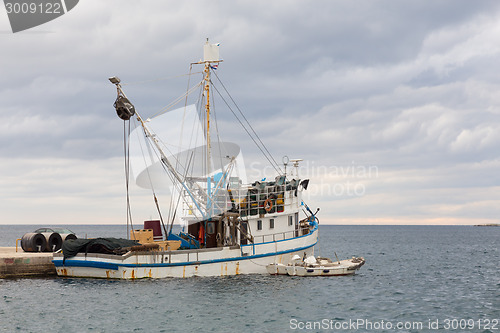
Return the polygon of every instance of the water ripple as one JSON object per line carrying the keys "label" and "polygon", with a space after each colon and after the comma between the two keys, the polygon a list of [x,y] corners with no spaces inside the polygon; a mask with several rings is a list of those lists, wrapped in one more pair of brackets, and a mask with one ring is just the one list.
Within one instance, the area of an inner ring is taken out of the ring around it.
{"label": "water ripple", "polygon": [[[356,276],[346,277],[311,278],[251,275],[222,278],[202,278],[124,281],[61,278],[0,280],[0,331],[40,332],[41,326],[55,332],[188,332],[193,331],[222,332],[281,332],[290,330],[291,320],[310,322],[326,320],[340,322],[360,319],[426,323],[430,320],[455,318],[474,319],[499,319],[500,275],[498,241],[500,237],[500,228],[405,226],[321,226],[320,255],[334,258],[336,252],[339,257],[364,256],[367,262]],[[410,329],[397,332],[418,332]]]}

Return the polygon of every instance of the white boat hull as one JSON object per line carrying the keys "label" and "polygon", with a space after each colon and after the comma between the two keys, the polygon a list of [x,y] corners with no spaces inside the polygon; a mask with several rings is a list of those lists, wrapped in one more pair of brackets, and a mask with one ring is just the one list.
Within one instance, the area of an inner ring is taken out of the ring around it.
{"label": "white boat hull", "polygon": [[64,261],[62,253],[55,253],[53,260],[58,276],[120,279],[159,278],[175,277],[180,278],[199,276],[226,276],[244,274],[267,274],[266,266],[271,262],[278,262],[287,265],[294,255],[313,255],[313,247],[317,243],[318,233],[317,225],[309,234],[289,239],[256,244],[219,248],[192,250],[181,250],[162,252],[129,252],[123,255],[111,255],[90,253],[86,255],[80,254]]}
{"label": "white boat hull", "polygon": [[268,264],[266,267],[267,272],[272,275],[287,275],[287,265],[286,265],[279,263],[270,263],[272,264]]}
{"label": "white boat hull", "polygon": [[308,276],[331,276],[354,275],[356,270],[358,270],[366,261],[362,258],[353,258],[333,263],[329,263],[325,265],[306,265],[303,263],[295,265],[291,263],[287,265],[280,263],[272,263],[267,265],[266,268],[267,272],[272,275]]}
{"label": "white boat hull", "polygon": [[288,275],[295,276],[334,276],[351,275],[355,275],[355,270],[349,270],[346,266],[332,267],[312,267],[314,268],[299,266],[287,266],[286,269]]}

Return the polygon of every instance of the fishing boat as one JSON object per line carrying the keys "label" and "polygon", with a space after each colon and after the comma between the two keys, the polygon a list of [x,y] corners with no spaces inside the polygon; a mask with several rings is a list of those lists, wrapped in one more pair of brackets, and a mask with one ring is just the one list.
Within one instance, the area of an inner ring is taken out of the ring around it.
{"label": "fishing boat", "polygon": [[[151,190],[152,204],[157,209],[160,233],[155,232],[153,238],[139,239],[138,235],[149,230],[130,229],[132,244],[108,239],[64,242],[62,251],[54,254],[53,262],[59,276],[126,279],[206,276],[225,276],[243,274],[268,274],[266,267],[271,262],[287,265],[295,255],[308,257],[314,254],[314,247],[318,240],[318,209],[313,213],[301,196],[307,189],[310,180],[299,177],[299,159],[290,160],[285,156],[280,165],[273,158],[230,95],[224,99],[222,93],[228,93],[216,71],[222,61],[219,56],[219,44],[211,44],[207,41],[204,47],[203,60],[191,64],[189,78],[193,76],[192,67],[200,66],[201,78],[177,101],[184,101],[184,105],[175,109],[170,108],[148,118],[143,117],[126,95],[118,77],[108,79],[116,86],[117,96],[114,104],[118,117],[124,121],[127,198],[127,228],[132,222],[129,193],[129,178],[132,171],[136,185]],[[263,179],[248,182],[244,170],[244,161],[239,145],[221,140],[215,116],[214,95],[219,96],[243,127],[242,133],[248,134],[272,166],[275,172],[269,180]],[[167,214],[157,194],[159,186],[170,190]],[[179,220],[183,226],[181,232],[172,232],[174,222]],[[187,104],[188,96],[197,98],[194,104]]]}

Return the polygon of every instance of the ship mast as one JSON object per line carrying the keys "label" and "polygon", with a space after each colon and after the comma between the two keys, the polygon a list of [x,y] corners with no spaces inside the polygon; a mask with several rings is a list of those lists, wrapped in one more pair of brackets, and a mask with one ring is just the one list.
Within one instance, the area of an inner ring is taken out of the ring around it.
{"label": "ship mast", "polygon": [[[190,181],[186,182],[186,178],[178,172],[169,160],[156,136],[148,127],[145,120],[144,120],[127,98],[120,84],[120,80],[116,77],[110,78],[111,83],[115,84],[117,88],[117,99],[115,103],[115,107],[120,118],[124,120],[130,120],[134,115],[144,131],[145,135],[155,147],[160,155],[161,162],[167,169],[173,178],[174,186],[178,186],[186,192],[204,219],[212,216],[214,204],[213,196],[217,195],[217,191],[220,189],[222,180],[212,183],[211,172],[212,172],[211,161],[210,112],[211,114],[210,95],[210,87],[211,83],[210,74],[211,69],[216,69],[219,62],[223,62],[219,58],[219,44],[209,44],[208,38],[204,46],[204,58],[195,64],[204,64],[203,88],[206,99],[205,108],[206,122],[206,193],[200,183]],[[226,176],[234,163],[234,158],[225,173]],[[194,191],[189,188],[194,186]]]}
{"label": "ship mast", "polygon": [[207,37],[207,40],[204,46],[204,59],[197,64],[204,64],[204,91],[206,99],[205,109],[206,115],[206,130],[207,152],[207,175],[211,174],[210,151],[211,146],[210,131],[210,85],[211,81],[210,76],[210,69],[218,67],[218,63],[223,61],[219,59],[219,44],[210,44]]}
{"label": "ship mast", "polygon": [[205,73],[204,80],[205,81],[204,88],[206,99],[205,111],[206,111],[206,139],[207,145],[206,143],[207,151],[207,175],[209,176],[211,172],[211,160],[210,153],[211,149],[210,132],[210,62],[205,62],[205,66],[204,73]]}
{"label": "ship mast", "polygon": [[210,85],[211,81],[210,76],[210,72],[211,68],[217,68],[218,63],[223,61],[219,59],[219,44],[210,44],[208,38],[204,46],[204,59],[198,63],[200,64],[204,64],[204,92],[206,100],[205,108],[206,118],[206,152],[207,198],[206,206],[209,211],[207,215],[211,216],[211,214],[213,203],[210,199],[211,197],[211,168],[211,148],[210,125]]}

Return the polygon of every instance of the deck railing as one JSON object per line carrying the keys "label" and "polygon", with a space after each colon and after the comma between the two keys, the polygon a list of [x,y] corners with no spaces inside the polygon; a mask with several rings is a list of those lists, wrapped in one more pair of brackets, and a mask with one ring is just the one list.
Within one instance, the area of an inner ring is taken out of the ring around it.
{"label": "deck railing", "polygon": [[[280,185],[275,182],[257,182],[250,186],[230,186],[230,191],[223,189],[218,191],[219,194],[212,198],[211,206],[213,215],[217,215],[224,212],[236,209],[241,217],[269,214],[283,213],[287,211],[287,207],[296,206],[298,203],[298,195],[297,191],[299,184],[299,180],[292,180]],[[186,216],[194,217],[198,214],[194,204],[190,204],[190,198],[186,191],[183,191],[184,200],[183,201],[183,215]]]}
{"label": "deck railing", "polygon": [[308,227],[303,227],[298,229],[290,231],[275,233],[271,234],[261,235],[254,236],[254,244],[273,242],[275,242],[290,239],[309,234],[310,230]]}

